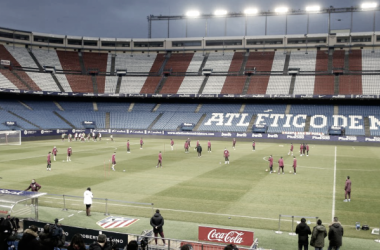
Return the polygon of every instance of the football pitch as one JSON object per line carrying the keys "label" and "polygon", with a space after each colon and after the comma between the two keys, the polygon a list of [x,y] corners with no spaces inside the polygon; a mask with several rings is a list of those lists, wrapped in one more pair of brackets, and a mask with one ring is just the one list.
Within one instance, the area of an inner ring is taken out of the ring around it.
{"label": "football pitch", "polygon": [[[344,228],[343,249],[372,249],[380,247],[374,240],[380,236],[371,235],[371,231],[357,231],[354,223],[367,224],[372,228],[379,227],[380,221],[379,211],[380,201],[377,191],[380,174],[380,147],[321,145],[310,145],[309,157],[299,155],[299,141],[294,141],[294,154],[298,160],[297,175],[288,172],[292,170],[293,157],[288,155],[290,144],[279,143],[256,142],[256,151],[252,150],[251,141],[237,141],[236,150],[232,149],[232,140],[212,140],[212,153],[207,153],[207,140],[199,139],[203,148],[202,157],[198,157],[194,148],[197,138],[192,138],[191,147],[186,155],[183,148],[184,139],[175,139],[174,151],[170,149],[170,139],[144,138],[143,150],[139,145],[139,138],[130,138],[131,154],[126,151],[126,138],[116,138],[113,143],[106,137],[100,142],[63,142],[59,139],[23,142],[21,146],[2,146],[0,163],[1,167],[1,188],[24,190],[34,178],[42,187],[41,192],[82,197],[87,187],[91,187],[94,197],[145,203],[154,203],[154,209],[159,208],[165,220],[165,236],[169,238],[192,240],[197,240],[197,225],[212,225],[229,228],[239,228],[254,231],[262,247],[276,249],[294,249],[297,243],[297,237],[287,235],[292,229],[291,218],[282,218],[281,223],[282,236],[274,233],[278,228],[279,214],[299,216],[319,217],[326,226],[331,223],[333,215],[338,216]],[[68,198],[66,204],[70,211],[62,211],[62,197],[50,195],[40,200],[39,216],[41,221],[50,221],[56,217],[64,218],[62,224],[104,230],[95,223],[104,218],[104,202],[94,202],[92,218],[85,216],[82,198]],[[136,223],[126,228],[114,229],[115,231],[139,234],[144,229],[150,229],[149,219],[152,214],[152,206],[116,204],[111,201],[108,207],[110,214],[139,219]],[[283,155],[285,164],[285,174],[268,173],[268,155],[274,156],[274,170],[278,170],[277,160]],[[352,202],[343,202],[345,179],[349,175],[352,181]],[[52,161],[52,171],[46,171],[46,162],[47,154],[55,145],[58,150],[57,161]],[[223,151],[226,147],[230,153],[230,164],[224,164]],[[156,168],[159,150],[163,153],[163,168]],[[110,170],[110,158],[116,152],[116,171]],[[73,151],[71,162],[66,162],[66,151],[70,145]],[[311,229],[315,224],[315,219],[310,219]]]}

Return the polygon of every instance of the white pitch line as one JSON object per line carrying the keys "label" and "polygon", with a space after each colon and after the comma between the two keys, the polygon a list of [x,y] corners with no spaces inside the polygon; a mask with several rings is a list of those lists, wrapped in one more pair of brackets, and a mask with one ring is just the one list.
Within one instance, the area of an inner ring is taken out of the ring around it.
{"label": "white pitch line", "polygon": [[332,210],[332,220],[330,221],[334,221],[335,209],[335,201],[336,185],[336,162],[337,152],[337,148],[335,145],[335,149],[334,166],[334,174],[333,189],[333,193]]}
{"label": "white pitch line", "polygon": [[78,213],[84,212],[82,211],[78,211]]}
{"label": "white pitch line", "polygon": [[74,214],[70,214],[72,215],[68,215],[68,217],[72,217]]}
{"label": "white pitch line", "polygon": [[61,219],[58,220],[60,221],[65,220],[63,219],[65,218],[61,218]]}

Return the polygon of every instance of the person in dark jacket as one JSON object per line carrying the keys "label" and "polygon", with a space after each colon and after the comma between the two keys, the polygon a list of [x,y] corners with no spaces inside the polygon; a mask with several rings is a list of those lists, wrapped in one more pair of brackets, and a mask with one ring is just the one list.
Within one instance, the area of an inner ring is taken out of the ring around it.
{"label": "person in dark jacket", "polygon": [[[163,227],[164,223],[164,219],[161,215],[159,209],[157,209],[156,212],[152,218],[151,217],[150,223],[153,228],[153,230],[155,237],[155,242],[157,246],[157,237],[159,233],[161,237],[164,238]],[[166,240],[162,239],[165,246],[166,246],[165,241]]]}
{"label": "person in dark jacket", "polygon": [[80,234],[75,234],[72,238],[70,245],[68,246],[68,250],[86,250],[85,244],[83,238]]}
{"label": "person in dark jacket", "polygon": [[[325,244],[324,245],[324,240],[327,235],[327,231],[324,225],[322,225],[322,221],[319,219],[317,222],[317,226],[314,227],[313,230],[311,238],[310,245],[314,246],[315,248],[315,250],[322,250]],[[313,241],[313,245],[312,244]]]}
{"label": "person in dark jacket", "polygon": [[43,250],[54,250],[55,244],[54,240],[52,239],[51,238],[49,234],[50,232],[50,226],[51,225],[47,224],[44,226],[44,230],[39,234],[39,239]]}
{"label": "person in dark jacket", "polygon": [[89,250],[112,250],[117,248],[113,247],[111,243],[107,241],[107,236],[103,234],[99,234],[101,235],[98,235],[97,242],[94,243],[89,246]]}
{"label": "person in dark jacket", "polygon": [[337,217],[334,217],[334,222],[329,227],[328,239],[330,240],[328,250],[333,250],[331,249],[340,250],[338,249],[342,246],[343,228]]}
{"label": "person in dark jacket", "polygon": [[307,219],[303,218],[301,219],[301,223],[297,225],[295,233],[298,234],[298,249],[301,250],[302,250],[302,246],[305,250],[308,250],[308,235],[312,234],[311,233],[310,227],[306,224],[306,220]]}
{"label": "person in dark jacket", "polygon": [[199,144],[197,147],[198,158],[199,157],[201,157],[202,149],[201,145]]}
{"label": "person in dark jacket", "polygon": [[27,229],[25,230],[23,235],[18,245],[18,250],[42,250],[42,248],[39,241],[37,239],[38,235],[37,233],[38,229],[36,226],[32,225]]}

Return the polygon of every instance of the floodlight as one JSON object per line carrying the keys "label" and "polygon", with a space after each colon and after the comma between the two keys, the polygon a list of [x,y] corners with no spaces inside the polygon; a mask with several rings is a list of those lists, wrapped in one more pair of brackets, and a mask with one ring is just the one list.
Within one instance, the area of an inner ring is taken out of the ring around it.
{"label": "floodlight", "polygon": [[320,11],[321,9],[321,7],[316,5],[314,6],[308,6],[306,7],[306,11],[311,12],[316,11]]}
{"label": "floodlight", "polygon": [[190,11],[186,12],[186,16],[191,17],[198,17],[200,14],[200,12],[195,10]]}
{"label": "floodlight", "polygon": [[288,12],[288,8],[286,7],[278,7],[277,9],[276,7],[274,11],[277,13],[284,13]]}
{"label": "floodlight", "polygon": [[258,9],[245,9],[244,12],[244,14],[248,15],[253,14],[257,14],[258,13]]}
{"label": "floodlight", "polygon": [[364,2],[366,3],[362,3],[361,6],[362,9],[368,9],[375,8],[377,7],[377,3],[375,2]]}
{"label": "floodlight", "polygon": [[218,16],[222,16],[227,14],[227,11],[225,10],[223,10],[219,9],[221,10],[216,10],[214,13],[214,15]]}

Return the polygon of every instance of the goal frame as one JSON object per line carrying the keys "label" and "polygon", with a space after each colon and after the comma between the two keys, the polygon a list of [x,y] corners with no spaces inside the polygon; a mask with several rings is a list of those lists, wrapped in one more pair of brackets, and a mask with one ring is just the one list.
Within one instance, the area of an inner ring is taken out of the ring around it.
{"label": "goal frame", "polygon": [[21,145],[21,130],[4,130],[0,131],[0,146],[7,145]]}

